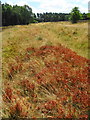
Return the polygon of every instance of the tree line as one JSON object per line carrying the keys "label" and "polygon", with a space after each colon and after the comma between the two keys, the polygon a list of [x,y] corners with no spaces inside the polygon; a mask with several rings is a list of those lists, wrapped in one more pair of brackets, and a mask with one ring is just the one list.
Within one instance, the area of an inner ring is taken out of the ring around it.
{"label": "tree line", "polygon": [[67,21],[71,20],[73,22],[71,23],[76,23],[78,19],[79,20],[87,20],[88,18],[87,14],[85,13],[81,14],[78,8],[79,7],[74,7],[76,8],[72,9],[71,13],[50,13],[52,12],[48,13],[47,12],[45,13],[38,13],[36,14],[32,12],[32,8],[27,5],[22,6],[14,5],[12,6],[6,3],[4,4],[2,4],[2,26],[17,25],[25,25],[30,23],[45,22],[54,22],[63,21]]}
{"label": "tree line", "polygon": [[37,17],[36,17],[39,23],[40,22],[53,22],[64,21],[68,21],[70,16],[70,14],[66,13],[50,13],[52,12],[48,13],[47,12],[45,13],[37,13]]}
{"label": "tree line", "polygon": [[34,18],[34,13],[33,15],[32,10],[28,5],[20,6],[16,5],[12,6],[6,3],[4,4],[2,4],[2,24],[3,26],[14,25],[19,25],[17,24],[23,25],[28,24],[33,22]]}

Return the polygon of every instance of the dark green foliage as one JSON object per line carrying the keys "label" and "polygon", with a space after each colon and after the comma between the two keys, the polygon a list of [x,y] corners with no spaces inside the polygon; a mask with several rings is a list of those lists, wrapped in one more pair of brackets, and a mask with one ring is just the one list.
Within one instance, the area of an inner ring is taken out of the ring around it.
{"label": "dark green foliage", "polygon": [[71,20],[73,22],[71,23],[76,23],[79,19],[82,20],[87,20],[88,18],[87,13],[85,13],[81,14],[76,6],[72,11],[71,13],[51,13],[53,12],[47,13],[48,12],[44,13],[37,13],[37,17],[36,18],[38,22],[54,22],[63,21],[67,21]]}
{"label": "dark green foliage", "polygon": [[53,22],[64,21],[68,21],[70,14],[66,13],[68,14],[64,13],[50,13],[52,12],[48,13],[47,12],[45,13],[37,13],[37,20],[40,22]]}
{"label": "dark green foliage", "polygon": [[81,14],[78,8],[79,7],[74,7],[71,12],[71,14],[70,19],[72,23],[77,23],[79,19],[80,21],[81,18]]}
{"label": "dark green foliage", "polygon": [[6,3],[4,4],[2,4],[2,24],[3,26],[14,25],[23,25],[28,24],[33,22],[34,18],[34,13],[33,15],[32,10],[28,5],[20,6],[16,5],[12,6]]}
{"label": "dark green foliage", "polygon": [[82,15],[82,19],[85,20],[89,19],[88,18],[87,14],[83,13]]}

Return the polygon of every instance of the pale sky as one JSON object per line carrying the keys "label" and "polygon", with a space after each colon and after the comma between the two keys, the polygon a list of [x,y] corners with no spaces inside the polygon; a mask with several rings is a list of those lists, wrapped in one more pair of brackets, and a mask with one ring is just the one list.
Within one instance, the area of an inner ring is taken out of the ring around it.
{"label": "pale sky", "polygon": [[50,12],[65,13],[71,13],[69,12],[73,9],[71,8],[78,7],[79,7],[79,9],[83,14],[84,12],[87,13],[88,11],[88,4],[89,0],[2,0],[2,3],[7,3],[11,5],[16,5],[16,4],[21,6],[27,4],[25,5],[29,5],[32,9],[33,12],[36,13]]}

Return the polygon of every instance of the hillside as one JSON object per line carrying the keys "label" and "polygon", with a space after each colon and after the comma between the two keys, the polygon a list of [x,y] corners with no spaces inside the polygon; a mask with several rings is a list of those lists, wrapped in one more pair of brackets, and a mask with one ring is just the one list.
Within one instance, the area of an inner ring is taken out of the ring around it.
{"label": "hillside", "polygon": [[23,118],[74,118],[88,118],[88,74],[89,64],[87,48],[88,46],[88,38],[87,23],[80,23],[72,25],[72,24],[64,22],[58,22],[56,23],[44,23],[34,24],[22,26],[18,26],[8,27],[4,28],[2,33],[3,35],[3,86],[4,84],[3,91],[3,117],[6,118],[18,118],[16,117]]}

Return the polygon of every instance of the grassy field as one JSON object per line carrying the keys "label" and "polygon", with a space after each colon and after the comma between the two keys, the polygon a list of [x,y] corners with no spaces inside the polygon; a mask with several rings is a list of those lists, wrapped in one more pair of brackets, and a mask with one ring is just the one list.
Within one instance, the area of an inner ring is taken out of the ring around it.
{"label": "grassy field", "polygon": [[72,49],[72,50],[77,52],[77,54],[78,54],[87,58],[88,58],[88,27],[87,23],[80,23],[72,25],[72,24],[64,22],[58,22],[56,23],[43,23],[20,26],[6,27],[8,28],[4,29],[2,34],[3,36],[3,45],[4,57],[11,57],[19,52],[23,51],[24,50],[28,47],[32,46],[33,47],[39,47],[43,45],[55,45],[60,43],[61,44],[66,46],[67,47]]}
{"label": "grassy field", "polygon": [[3,82],[3,89],[2,94],[3,92],[3,118],[16,118],[18,117],[22,118],[83,118],[87,118],[88,116],[88,68],[89,70],[88,63],[89,63],[88,56],[88,34],[87,23],[82,23],[72,24],[68,22],[59,22],[55,23],[39,23],[19,26],[19,25],[15,26],[5,27],[2,32],[3,38]]}

